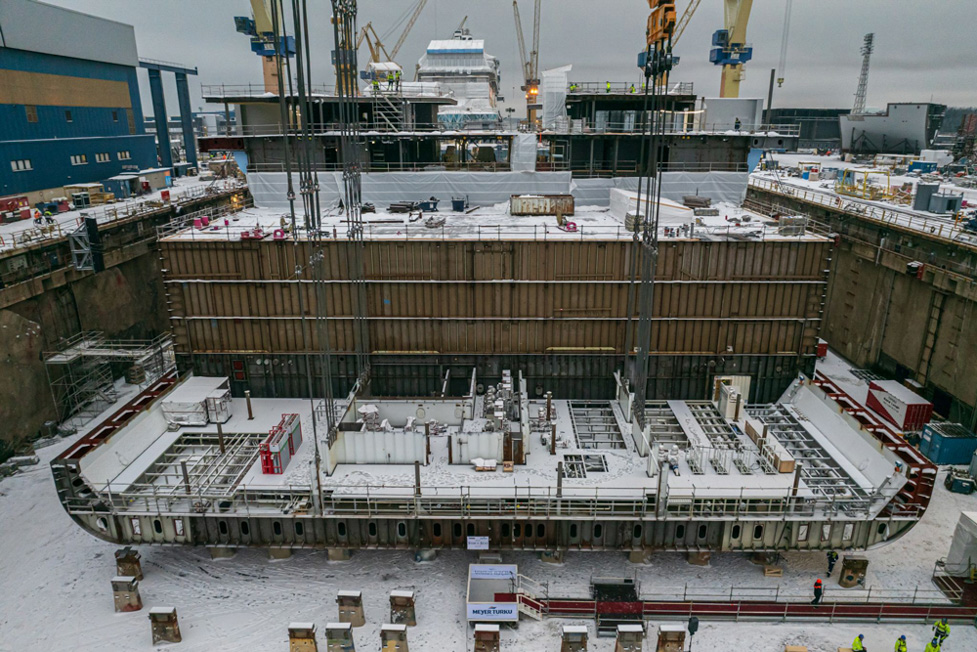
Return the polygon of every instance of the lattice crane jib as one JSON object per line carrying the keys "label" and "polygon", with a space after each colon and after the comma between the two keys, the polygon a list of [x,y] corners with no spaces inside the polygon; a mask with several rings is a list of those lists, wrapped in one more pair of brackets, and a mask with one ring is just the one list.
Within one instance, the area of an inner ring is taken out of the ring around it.
{"label": "lattice crane jib", "polygon": [[861,115],[865,113],[867,97],[867,88],[871,56],[874,51],[874,33],[869,33],[864,36],[862,47],[860,51],[863,56],[862,64],[852,112],[853,115]]}

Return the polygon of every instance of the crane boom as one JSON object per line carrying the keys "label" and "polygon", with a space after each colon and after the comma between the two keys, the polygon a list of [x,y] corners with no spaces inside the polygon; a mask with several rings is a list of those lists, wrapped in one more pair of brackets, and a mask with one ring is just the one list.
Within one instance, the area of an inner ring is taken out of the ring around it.
{"label": "crane boom", "polygon": [[530,78],[534,80],[538,79],[539,75],[539,49],[540,27],[541,5],[541,0],[535,0],[533,30],[533,39],[532,50],[530,54],[531,60],[531,74]]}
{"label": "crane boom", "polygon": [[520,14],[518,7],[517,0],[513,0],[513,8],[517,37],[519,48],[519,52],[524,73],[524,79],[531,79],[531,75],[530,64],[526,49]]}
{"label": "crane boom", "polygon": [[[355,46],[357,51],[365,39],[371,54],[371,61],[375,63],[383,61],[391,61],[392,57],[389,55],[372,25],[372,22],[368,22],[360,31]],[[384,56],[384,59],[381,58],[381,52]]]}
{"label": "crane boom", "polygon": [[389,59],[391,62],[396,57],[426,4],[427,4],[427,0],[419,0],[419,1],[404,30],[390,52]]}
{"label": "crane boom", "polygon": [[673,46],[677,43],[684,32],[694,14],[701,2],[701,0],[691,0],[682,15],[677,22],[672,37],[672,42]]}
{"label": "crane boom", "polygon": [[779,75],[777,79],[778,87],[781,87],[785,79],[785,74],[789,36],[792,7],[793,0],[786,0],[785,14],[779,63],[778,68]]}

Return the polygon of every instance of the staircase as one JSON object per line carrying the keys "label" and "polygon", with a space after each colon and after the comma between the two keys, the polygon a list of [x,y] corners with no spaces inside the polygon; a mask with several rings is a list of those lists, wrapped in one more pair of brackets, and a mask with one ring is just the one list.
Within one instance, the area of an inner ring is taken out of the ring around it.
{"label": "staircase", "polygon": [[546,601],[548,593],[548,586],[545,584],[541,584],[523,575],[518,575],[517,598],[517,608],[520,614],[524,614],[537,621],[541,621],[548,612],[548,609]]}
{"label": "staircase", "polygon": [[400,131],[404,129],[404,119],[403,108],[400,102],[392,100],[390,96],[380,94],[375,96],[374,109],[374,122],[378,130],[383,131]]}

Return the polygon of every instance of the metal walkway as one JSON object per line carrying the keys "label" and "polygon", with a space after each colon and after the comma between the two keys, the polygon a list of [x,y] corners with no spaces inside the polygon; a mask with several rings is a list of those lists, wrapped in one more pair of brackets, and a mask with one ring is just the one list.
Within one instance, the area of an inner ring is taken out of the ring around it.
{"label": "metal walkway", "polygon": [[817,607],[805,602],[786,602],[741,600],[729,602],[707,601],[676,601],[601,602],[590,600],[572,600],[550,599],[534,604],[550,617],[603,619],[629,616],[646,620],[686,620],[694,615],[701,620],[721,621],[830,622],[872,622],[929,623],[944,617],[955,623],[973,623],[977,615],[977,606],[969,605],[893,603],[878,602],[868,603],[824,603]]}

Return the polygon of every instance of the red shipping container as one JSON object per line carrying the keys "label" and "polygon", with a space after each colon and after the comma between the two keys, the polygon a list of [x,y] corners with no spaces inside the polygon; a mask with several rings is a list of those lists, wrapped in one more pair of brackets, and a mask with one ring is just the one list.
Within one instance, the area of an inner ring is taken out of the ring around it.
{"label": "red shipping container", "polygon": [[915,431],[920,430],[931,420],[933,412],[933,405],[907,388],[897,381],[891,380],[870,381],[868,396],[866,403],[868,407],[904,431]]}
{"label": "red shipping container", "polygon": [[817,345],[817,358],[822,359],[826,358],[828,351],[828,343],[826,340],[819,338]]}
{"label": "red shipping container", "polygon": [[16,212],[23,208],[29,208],[29,202],[27,196],[19,196],[17,197],[8,197],[0,198],[0,212]]}
{"label": "red shipping container", "polygon": [[161,200],[165,202],[169,202],[170,200],[170,190],[164,190],[162,191],[161,192]]}

